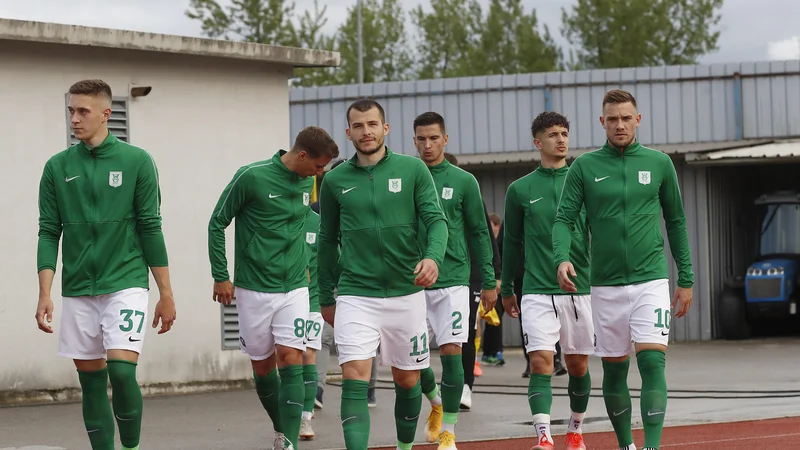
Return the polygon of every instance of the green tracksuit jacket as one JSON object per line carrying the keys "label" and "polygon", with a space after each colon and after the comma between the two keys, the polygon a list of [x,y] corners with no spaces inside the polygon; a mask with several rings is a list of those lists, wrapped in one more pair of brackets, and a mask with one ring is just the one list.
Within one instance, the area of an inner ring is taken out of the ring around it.
{"label": "green tracksuit jacket", "polygon": [[213,279],[218,283],[229,279],[226,254],[225,231],[235,217],[235,244],[234,285],[249,290],[268,293],[285,293],[298,288],[308,286],[304,225],[309,209],[313,178],[302,178],[287,168],[280,157],[287,152],[281,149],[269,160],[257,162],[241,167],[223,191],[211,216],[208,227],[208,249]]}
{"label": "green tracksuit jacket", "polygon": [[670,157],[662,152],[645,147],[636,142],[622,152],[607,143],[599,150],[582,155],[575,159],[567,175],[553,230],[554,264],[570,260],[569,252],[572,234],[581,206],[585,205],[591,236],[591,282],[593,286],[615,286],[636,284],[669,277],[660,222],[663,211],[671,252],[678,268],[678,287],[692,287],[694,279],[686,223],[676,172]]}
{"label": "green tracksuit jacket", "polygon": [[[448,239],[447,220],[439,203],[433,180],[425,164],[417,158],[393,153],[387,147],[386,154],[375,166],[363,167],[357,164],[357,155],[324,175],[320,191],[320,241],[318,250],[320,302],[321,306],[334,305],[333,289],[338,286],[338,295],[350,295],[382,298],[409,295],[424,289],[414,284],[416,265],[424,258],[432,258],[441,268]],[[428,241],[425,252],[420,251],[417,238],[420,220],[427,229]],[[337,247],[341,240],[340,274],[337,278]]]}
{"label": "green tracksuit jacket", "polygon": [[306,248],[308,261],[309,281],[309,294],[310,312],[320,312],[318,280],[318,264],[317,260],[318,246],[318,234],[320,222],[319,215],[314,211],[309,209],[305,222],[303,235],[306,243]]}
{"label": "green tracksuit jacket", "polygon": [[[558,169],[550,169],[539,166],[535,171],[513,182],[507,190],[505,207],[501,296],[508,297],[514,293],[514,280],[517,274],[521,251],[524,257],[523,294],[568,294],[559,287],[556,268],[553,264],[553,221],[555,217],[558,203],[569,167],[565,166]],[[589,267],[589,234],[587,229],[585,211],[581,210],[571,235],[570,260],[575,268],[577,277],[574,281],[578,290],[575,294],[587,296],[590,292]]]}
{"label": "green tracksuit jacket", "polygon": [[149,289],[148,267],[163,267],[169,264],[161,226],[159,181],[155,162],[147,152],[119,140],[110,134],[97,148],[89,149],[82,141],[50,158],[44,168],[39,191],[39,235],[37,257],[38,271],[46,269],[56,270],[59,241],[63,231],[63,258],[62,295],[66,297],[102,295],[136,287]]}
{"label": "green tracksuit jacket", "polygon": [[[449,231],[446,250],[443,262],[439,268],[439,276],[436,283],[429,289],[438,289],[456,286],[469,286],[471,271],[471,264],[468,243],[472,248],[480,269],[483,290],[496,289],[496,281],[492,264],[492,246],[479,185],[473,175],[445,160],[441,163],[429,168],[434,181],[440,204],[448,220]],[[424,226],[420,226],[419,241],[422,249],[427,245],[427,234]]]}

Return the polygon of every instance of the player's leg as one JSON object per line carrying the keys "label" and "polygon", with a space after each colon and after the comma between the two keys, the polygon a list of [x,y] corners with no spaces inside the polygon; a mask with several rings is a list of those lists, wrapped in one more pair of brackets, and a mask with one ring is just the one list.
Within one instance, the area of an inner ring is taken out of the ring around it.
{"label": "player's leg", "polygon": [[82,410],[84,423],[92,450],[114,450],[115,423],[107,392],[108,382],[108,371],[105,359],[106,355],[103,345],[103,336],[101,324],[101,300],[97,297],[63,298],[58,355],[73,360],[77,370],[82,393]]}
{"label": "player's leg", "polygon": [[423,369],[429,367],[430,361],[429,340],[426,317],[426,299],[424,291],[404,296],[384,299],[381,306],[383,311],[380,340],[382,365],[391,365],[395,388],[395,418],[397,434],[397,448],[401,450],[410,450],[413,444],[422,403],[422,392],[419,373]]}
{"label": "player's leg", "polygon": [[102,296],[107,298],[102,318],[103,339],[107,354],[107,363],[109,379],[112,387],[112,404],[118,427],[122,449],[138,449],[140,440],[143,405],[142,395],[136,376],[136,368],[142,349],[148,322],[148,306],[149,294],[146,289],[133,288]]}
{"label": "player's leg", "polygon": [[588,367],[588,358],[593,352],[594,329],[592,319],[590,296],[563,295],[556,298],[561,326],[560,341],[569,376],[568,387],[571,415],[567,431],[566,446],[567,450],[580,450],[586,448],[582,436],[582,423],[587,409],[591,391],[591,379]]}
{"label": "player's leg", "polygon": [[323,399],[326,382],[326,378],[328,371],[328,366],[331,354],[331,349],[335,347],[333,338],[334,334],[333,328],[328,324],[324,322],[321,341],[322,343],[320,351],[317,354],[316,360],[317,374],[317,392],[315,402],[315,409],[323,409]]}
{"label": "player's leg", "polygon": [[560,325],[553,295],[537,295],[529,294],[522,297],[520,306],[523,323],[523,342],[526,350],[529,354],[531,374],[529,379],[528,394],[528,401],[537,435],[538,443],[531,450],[553,450],[553,440],[550,428],[550,415],[552,403],[552,391],[551,382],[553,371],[555,345],[559,338]]}
{"label": "player's leg", "polygon": [[645,439],[644,449],[658,449],[660,445],[667,404],[667,384],[665,374],[665,353],[667,349],[671,320],[669,282],[665,279],[630,286],[634,306],[631,315],[630,326],[636,350],[637,362],[642,381],[642,389],[640,403]]}
{"label": "player's leg", "polygon": [[322,338],[323,322],[321,313],[317,312],[310,312],[308,320],[306,324],[306,349],[303,355],[304,404],[301,425],[299,435],[300,439],[305,440],[312,440],[315,436],[311,422],[314,410],[318,379],[316,363],[317,351],[322,348]]}
{"label": "player's leg", "polygon": [[[431,410],[426,422],[426,440],[429,442],[435,442],[438,438],[442,424],[443,410],[441,394],[435,378],[434,370],[429,366],[420,370],[420,386],[423,394],[429,401],[431,405]],[[443,304],[445,289],[433,289],[424,291],[426,299],[426,318],[428,337],[430,339],[436,336],[438,341],[441,331],[441,327],[435,325],[437,320],[441,314],[437,313],[439,309],[444,309]],[[440,354],[443,351],[441,342],[439,344]],[[438,334],[435,330],[439,330]]]}
{"label": "player's leg", "polygon": [[469,320],[466,325],[469,331],[468,340],[462,346],[462,365],[464,373],[464,387],[462,393],[460,404],[460,408],[467,411],[471,409],[472,403],[471,393],[474,382],[476,367],[476,347],[475,343],[477,331],[477,313],[480,301],[480,283],[474,283],[470,286],[469,301]]}
{"label": "player's leg", "polygon": [[635,449],[631,430],[632,404],[627,379],[630,363],[631,337],[630,324],[631,304],[626,286],[593,286],[591,293],[592,314],[595,333],[595,355],[602,358],[603,376],[602,388],[605,406],[621,449]]}
{"label": "player's leg", "polygon": [[342,396],[340,414],[346,449],[351,450],[367,450],[370,431],[370,418],[367,400],[372,361],[376,354],[380,339],[380,318],[385,313],[381,309],[382,299],[365,297],[345,296],[337,297],[334,330],[339,362],[342,368]]}
{"label": "player's leg", "polygon": [[274,337],[276,346],[278,371],[280,378],[279,403],[279,413],[284,435],[296,450],[303,413],[305,394],[303,360],[303,354],[306,348],[306,326],[309,314],[309,295],[307,286],[293,290],[285,294],[276,295],[274,316],[272,322],[272,333]]}

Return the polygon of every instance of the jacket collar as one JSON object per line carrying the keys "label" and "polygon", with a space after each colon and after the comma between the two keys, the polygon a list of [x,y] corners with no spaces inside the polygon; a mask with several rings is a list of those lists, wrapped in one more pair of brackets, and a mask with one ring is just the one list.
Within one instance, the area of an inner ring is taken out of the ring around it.
{"label": "jacket collar", "polygon": [[641,147],[641,145],[638,140],[634,140],[630,145],[623,149],[620,149],[613,146],[607,141],[604,144],[601,150],[614,156],[619,156],[635,154]]}

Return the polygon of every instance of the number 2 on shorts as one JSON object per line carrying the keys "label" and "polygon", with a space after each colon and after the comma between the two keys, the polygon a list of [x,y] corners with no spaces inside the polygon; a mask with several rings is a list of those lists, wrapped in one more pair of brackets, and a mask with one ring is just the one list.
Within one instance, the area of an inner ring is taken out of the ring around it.
{"label": "number 2 on shorts", "polygon": [[463,317],[461,312],[459,311],[455,311],[451,314],[454,319],[454,320],[452,324],[452,329],[454,330],[458,330],[462,329],[461,320],[462,322]]}
{"label": "number 2 on shorts", "polygon": [[139,318],[139,322],[138,327],[136,333],[141,333],[142,328],[145,315],[144,311],[137,310],[125,309],[120,310],[120,315],[122,316],[125,323],[119,326],[120,330],[124,332],[129,332],[133,329],[134,325],[133,321],[132,316]]}
{"label": "number 2 on shorts", "polygon": [[[408,356],[417,356],[428,353],[428,342],[427,333],[425,333],[419,337],[415,336],[410,339],[412,346],[412,351]],[[419,341],[421,337],[422,343],[422,351],[419,350]]]}

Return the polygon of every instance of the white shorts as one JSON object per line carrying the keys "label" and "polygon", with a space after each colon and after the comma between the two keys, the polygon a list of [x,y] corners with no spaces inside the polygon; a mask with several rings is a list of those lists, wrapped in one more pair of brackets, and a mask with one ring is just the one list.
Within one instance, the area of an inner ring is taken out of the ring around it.
{"label": "white shorts", "polygon": [[298,288],[286,293],[263,293],[236,287],[235,291],[236,303],[239,325],[240,349],[249,356],[251,360],[257,361],[269,358],[275,351],[275,345],[280,345],[305,351],[304,340],[306,336],[306,325],[309,313],[309,295],[307,287]]}
{"label": "white shorts", "polygon": [[642,343],[668,345],[669,335],[671,299],[668,279],[660,279],[644,283],[625,286],[595,286],[591,290],[593,318],[596,336],[595,355],[602,357],[621,357],[630,354],[634,347],[633,343]]}
{"label": "white shorts", "polygon": [[58,355],[66,358],[84,360],[104,359],[108,350],[127,350],[141,353],[145,334],[148,327],[148,306],[149,294],[146,288],[131,288],[113,293],[95,296],[63,297],[63,310],[61,314],[61,329],[59,335],[59,346]]}
{"label": "white shorts", "polygon": [[521,307],[521,314],[523,330],[523,342],[527,353],[542,350],[556,352],[556,344],[559,340],[563,354],[590,355],[594,353],[594,329],[592,319],[592,310],[591,297],[587,295],[561,295],[527,294],[522,296]]}
{"label": "white shorts", "polygon": [[438,345],[451,344],[456,344],[460,346],[468,341],[469,332],[468,328],[470,308],[469,307],[470,295],[469,286],[456,286],[440,289],[426,290],[427,318],[429,333],[433,333]]}
{"label": "white shorts", "polygon": [[352,361],[367,360],[376,356],[377,349],[380,345],[380,365],[395,367],[402,370],[417,370],[429,367],[430,363],[429,338],[427,332],[426,309],[426,298],[423,290],[406,296],[383,298],[352,296],[341,296],[337,299],[334,323],[334,339],[337,345],[339,365]]}
{"label": "white shorts", "polygon": [[306,324],[306,334],[305,345],[307,349],[321,350],[322,346],[322,332],[324,325],[324,323],[321,312],[310,312]]}

